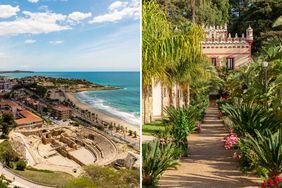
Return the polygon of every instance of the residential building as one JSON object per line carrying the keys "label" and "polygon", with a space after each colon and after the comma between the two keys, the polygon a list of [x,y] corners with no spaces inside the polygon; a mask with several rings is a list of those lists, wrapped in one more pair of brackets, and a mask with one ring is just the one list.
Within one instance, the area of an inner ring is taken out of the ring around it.
{"label": "residential building", "polygon": [[53,116],[60,120],[68,119],[70,118],[72,113],[72,109],[64,105],[60,105],[62,104],[58,105],[57,105],[52,108],[53,110]]}
{"label": "residential building", "polygon": [[228,34],[227,28],[227,24],[225,24],[224,27],[220,26],[210,26],[204,27],[204,29],[206,36],[204,41],[202,41],[202,45],[203,53],[209,57],[212,64],[216,67],[221,67],[223,66],[229,69],[237,69],[242,66],[243,66],[247,63],[250,63],[252,58],[251,55],[251,51],[253,40],[253,29],[249,26],[246,30],[246,38],[244,32],[239,38],[237,32],[233,38],[230,33]]}
{"label": "residential building", "polygon": [[20,106],[19,104],[13,101],[7,100],[0,102],[0,111],[3,112],[8,112],[12,113],[15,119],[16,126],[21,128],[26,127],[32,126],[33,127],[41,127],[43,124],[43,120],[38,116]]}

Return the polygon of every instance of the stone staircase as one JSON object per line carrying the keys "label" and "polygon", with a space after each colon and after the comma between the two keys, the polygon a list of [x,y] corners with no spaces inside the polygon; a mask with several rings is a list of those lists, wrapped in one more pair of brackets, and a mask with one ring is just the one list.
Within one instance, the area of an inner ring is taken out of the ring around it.
{"label": "stone staircase", "polygon": [[219,114],[220,112],[217,107],[208,107],[205,113],[204,120],[203,119],[203,124],[220,124],[224,122],[220,119],[219,118]]}

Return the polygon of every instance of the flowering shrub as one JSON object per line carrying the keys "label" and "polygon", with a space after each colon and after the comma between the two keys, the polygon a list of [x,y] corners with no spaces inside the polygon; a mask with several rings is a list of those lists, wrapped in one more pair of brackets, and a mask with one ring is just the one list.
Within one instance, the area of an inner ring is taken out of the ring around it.
{"label": "flowering shrub", "polygon": [[230,149],[235,148],[233,147],[238,145],[238,143],[239,139],[236,134],[234,134],[232,129],[229,129],[229,135],[226,137],[224,142],[226,143],[224,145],[225,149]]}
{"label": "flowering shrub", "polygon": [[160,138],[160,143],[163,144],[167,144],[171,142],[172,142],[173,145],[174,144],[176,143],[171,141],[173,141],[173,139],[172,138]]}
{"label": "flowering shrub", "polygon": [[265,181],[261,184],[261,188],[282,188],[282,183],[281,179],[277,176],[276,177],[272,178],[274,179],[270,178],[266,181]]}

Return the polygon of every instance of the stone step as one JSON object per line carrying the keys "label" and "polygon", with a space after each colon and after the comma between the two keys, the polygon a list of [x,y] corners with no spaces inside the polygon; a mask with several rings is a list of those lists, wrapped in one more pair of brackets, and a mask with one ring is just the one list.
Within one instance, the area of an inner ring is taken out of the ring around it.
{"label": "stone step", "polygon": [[218,114],[216,113],[212,114],[205,114],[205,117],[218,117]]}
{"label": "stone step", "polygon": [[211,116],[209,115],[214,115],[214,116],[219,114],[221,112],[205,112],[205,115]]}
{"label": "stone step", "polygon": [[217,116],[211,117],[206,116],[205,115],[204,120],[218,120],[219,118]]}
{"label": "stone step", "polygon": [[219,110],[217,109],[206,109],[207,112],[216,112],[214,111],[219,112]]}
{"label": "stone step", "polygon": [[223,121],[219,119],[215,120],[210,120],[204,119],[203,122],[203,124],[223,124]]}

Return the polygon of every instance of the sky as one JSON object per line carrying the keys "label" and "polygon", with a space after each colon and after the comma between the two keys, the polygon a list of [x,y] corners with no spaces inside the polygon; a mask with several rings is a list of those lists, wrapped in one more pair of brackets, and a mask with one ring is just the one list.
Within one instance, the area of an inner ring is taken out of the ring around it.
{"label": "sky", "polygon": [[33,0],[0,0],[0,70],[20,70],[43,71],[139,71],[140,63],[140,5],[139,0]]}

